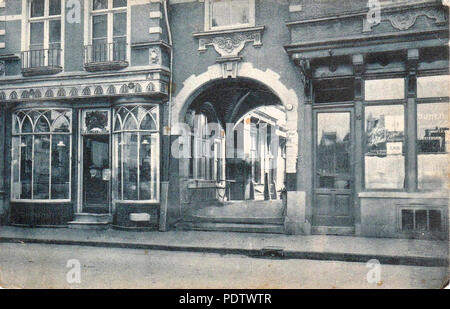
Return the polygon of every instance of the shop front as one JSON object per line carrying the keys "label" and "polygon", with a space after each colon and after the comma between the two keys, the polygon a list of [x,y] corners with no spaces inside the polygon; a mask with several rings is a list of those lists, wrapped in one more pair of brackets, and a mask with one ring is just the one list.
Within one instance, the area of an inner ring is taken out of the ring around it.
{"label": "shop front", "polygon": [[160,109],[158,104],[141,98],[126,98],[113,103],[100,102],[96,104],[83,103],[39,102],[13,105],[8,114],[7,136],[11,146],[10,156],[10,222],[15,225],[34,226],[106,227],[110,224],[119,228],[157,228],[159,222],[160,186]]}

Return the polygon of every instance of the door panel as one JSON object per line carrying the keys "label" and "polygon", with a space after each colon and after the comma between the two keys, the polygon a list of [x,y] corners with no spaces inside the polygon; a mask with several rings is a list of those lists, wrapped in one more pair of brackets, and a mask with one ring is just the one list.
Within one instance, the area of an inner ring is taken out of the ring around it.
{"label": "door panel", "polygon": [[90,213],[109,213],[110,189],[110,171],[109,140],[109,135],[83,135],[83,163],[82,167],[83,171],[83,212]]}
{"label": "door panel", "polygon": [[329,226],[336,227],[353,225],[353,209],[352,205],[353,183],[353,171],[352,167],[353,155],[352,118],[351,110],[338,110],[340,111],[319,112],[315,112],[315,125],[314,174],[314,188],[313,225],[318,226]]}

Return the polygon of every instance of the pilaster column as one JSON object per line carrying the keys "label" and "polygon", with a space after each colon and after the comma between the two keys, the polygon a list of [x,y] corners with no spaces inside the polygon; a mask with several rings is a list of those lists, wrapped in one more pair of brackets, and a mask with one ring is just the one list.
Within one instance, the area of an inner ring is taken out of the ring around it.
{"label": "pilaster column", "polygon": [[354,170],[354,204],[355,235],[361,235],[361,213],[358,193],[363,190],[364,178],[363,179],[364,171],[364,115],[364,108],[363,104],[364,96],[364,82],[363,78],[364,68],[364,56],[361,54],[357,54],[352,56],[352,61],[354,73],[354,102],[355,106],[354,123],[354,162],[353,166]]}
{"label": "pilaster column", "polygon": [[417,94],[417,68],[419,60],[419,49],[410,49],[407,53],[407,66],[406,91],[407,104],[405,110],[405,148],[406,146],[405,155],[405,183],[407,192],[416,192],[418,187],[417,180],[417,149],[416,145],[417,137],[417,106],[416,102]]}

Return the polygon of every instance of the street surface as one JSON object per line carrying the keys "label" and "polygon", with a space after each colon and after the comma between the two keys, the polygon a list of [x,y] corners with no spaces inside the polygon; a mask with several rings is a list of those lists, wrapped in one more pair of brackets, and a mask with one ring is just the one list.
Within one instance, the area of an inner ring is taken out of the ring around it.
{"label": "street surface", "polygon": [[[370,270],[365,263],[301,260],[294,259],[288,260],[252,258],[245,256],[145,250],[34,244],[22,244],[0,243],[0,286],[7,288],[186,288],[366,288],[439,288],[448,274],[448,267],[429,267],[380,265],[380,282],[368,283],[367,274]],[[79,283],[66,281],[77,281],[76,261],[80,261]]]}

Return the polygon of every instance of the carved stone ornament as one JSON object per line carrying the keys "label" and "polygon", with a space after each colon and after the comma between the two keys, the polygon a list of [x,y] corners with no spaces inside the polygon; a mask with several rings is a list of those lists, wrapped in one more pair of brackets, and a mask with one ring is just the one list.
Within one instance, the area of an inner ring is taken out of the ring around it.
{"label": "carved stone ornament", "polygon": [[[433,20],[437,24],[446,22],[446,18],[444,12],[440,10],[432,9],[424,9],[426,10],[405,11],[399,12],[395,14],[389,15],[385,14],[385,18],[384,19],[389,21],[394,28],[402,31],[410,29],[416,22],[419,16],[425,16]],[[364,21],[364,31],[372,31],[372,28],[379,24],[372,23],[368,23],[366,19]]]}
{"label": "carved stone ornament", "polygon": [[237,31],[219,31],[211,33],[206,32],[194,34],[194,37],[198,37],[199,41],[199,48],[198,50],[203,52],[207,50],[207,46],[213,46],[217,53],[222,57],[238,57],[247,42],[253,42],[253,46],[260,47],[262,44],[261,40],[264,27],[255,27]]}

